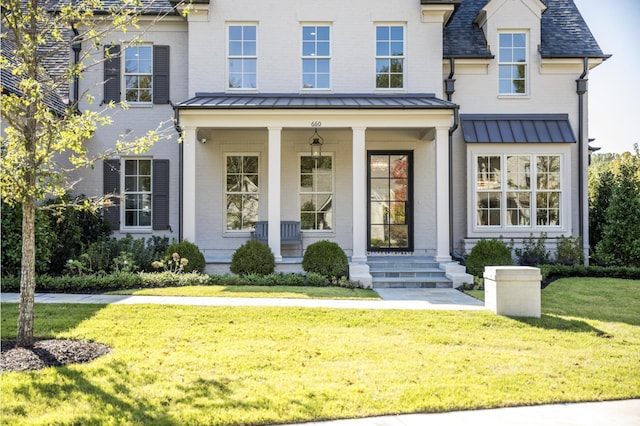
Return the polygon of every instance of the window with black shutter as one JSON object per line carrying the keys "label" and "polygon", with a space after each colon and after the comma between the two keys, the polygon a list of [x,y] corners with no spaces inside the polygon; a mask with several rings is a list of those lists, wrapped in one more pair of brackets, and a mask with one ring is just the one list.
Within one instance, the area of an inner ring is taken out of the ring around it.
{"label": "window with black shutter", "polygon": [[[136,46],[126,47],[123,53],[120,45],[105,46],[104,81],[104,103],[119,102],[124,99],[121,93],[122,77],[123,71],[127,76],[125,87],[126,93],[125,100],[132,102],[153,102],[153,104],[168,104],[170,100],[170,47],[163,45],[145,46]],[[125,57],[125,69],[122,68],[122,53]],[[152,56],[152,60],[146,60],[145,53]]]}

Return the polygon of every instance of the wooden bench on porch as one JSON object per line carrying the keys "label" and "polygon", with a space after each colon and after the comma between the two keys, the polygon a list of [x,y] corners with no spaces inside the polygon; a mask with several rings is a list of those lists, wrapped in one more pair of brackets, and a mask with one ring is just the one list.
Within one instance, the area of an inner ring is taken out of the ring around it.
{"label": "wooden bench on porch", "polygon": [[[302,256],[302,236],[300,230],[300,222],[294,221],[280,221],[280,233],[281,245],[299,245],[301,254]],[[256,221],[256,227],[252,234],[252,238],[263,243],[268,243],[268,221]]]}

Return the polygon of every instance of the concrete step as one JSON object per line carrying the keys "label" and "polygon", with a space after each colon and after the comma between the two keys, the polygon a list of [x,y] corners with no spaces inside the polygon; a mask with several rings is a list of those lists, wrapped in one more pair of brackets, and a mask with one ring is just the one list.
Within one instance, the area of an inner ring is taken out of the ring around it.
{"label": "concrete step", "polygon": [[438,268],[403,268],[372,266],[370,268],[370,272],[373,277],[431,277],[444,276],[444,271]]}
{"label": "concrete step", "polygon": [[374,277],[373,282],[373,287],[376,288],[452,288],[452,282],[444,276],[438,277],[399,277],[395,278],[391,277],[380,277],[378,278]]}
{"label": "concrete step", "polygon": [[439,268],[439,263],[432,258],[428,257],[410,256],[369,256],[367,263],[369,266],[374,288],[452,288],[452,281],[445,276],[445,271]]}

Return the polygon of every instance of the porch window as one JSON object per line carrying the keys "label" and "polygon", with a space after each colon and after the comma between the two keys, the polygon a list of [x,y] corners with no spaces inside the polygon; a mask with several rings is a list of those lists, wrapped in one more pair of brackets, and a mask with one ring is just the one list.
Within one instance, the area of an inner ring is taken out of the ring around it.
{"label": "porch window", "polygon": [[330,26],[302,26],[302,85],[303,89],[330,89]]}
{"label": "porch window", "polygon": [[527,62],[527,39],[525,33],[500,33],[499,38],[499,95],[526,95],[527,91],[528,67]]}
{"label": "porch window", "polygon": [[400,89],[404,87],[404,61],[405,57],[404,34],[404,27],[400,26],[388,26],[380,25],[376,27],[376,88],[381,89]]}
{"label": "porch window", "polygon": [[227,209],[226,224],[226,229],[230,231],[247,231],[255,229],[255,224],[258,219],[259,191],[259,157],[256,155],[226,155],[226,205]]}
{"label": "porch window", "polygon": [[559,227],[561,223],[561,155],[504,155],[484,155],[476,157],[476,226],[481,227],[505,228],[526,227],[530,228],[541,227]]}
{"label": "porch window", "polygon": [[123,176],[124,182],[124,224],[126,228],[151,228],[152,222],[152,163],[151,159],[124,159],[124,172]]}
{"label": "porch window", "polygon": [[231,89],[253,89],[257,88],[257,27],[254,25],[230,25],[228,28],[228,87]]}
{"label": "porch window", "polygon": [[300,185],[299,189],[300,205],[300,221],[302,230],[329,230],[333,229],[333,207],[334,187],[333,164],[333,156],[329,155],[323,154],[320,160],[315,160],[310,156],[300,156]]}

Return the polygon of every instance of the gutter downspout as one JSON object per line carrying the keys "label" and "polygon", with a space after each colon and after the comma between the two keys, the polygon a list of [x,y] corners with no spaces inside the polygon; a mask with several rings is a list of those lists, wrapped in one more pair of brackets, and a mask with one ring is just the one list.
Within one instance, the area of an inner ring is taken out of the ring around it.
{"label": "gutter downspout", "polygon": [[[74,34],[74,38],[77,38],[77,42],[72,45],[72,49],[74,53],[74,68],[78,65],[80,57],[80,53],[82,49],[81,43],[81,39],[79,39],[79,33],[75,22],[71,24],[71,28]],[[79,99],[79,76],[74,73],[73,86],[74,97],[72,105],[74,105],[77,110],[79,109],[78,105]]]}
{"label": "gutter downspout", "polygon": [[585,170],[584,163],[584,144],[585,134],[584,127],[585,121],[584,100],[584,96],[587,91],[588,73],[588,57],[583,58],[583,72],[576,81],[576,91],[578,95],[578,118],[579,122],[578,137],[578,163],[579,167],[578,171],[579,177],[579,237],[582,239],[584,259],[584,265],[588,267],[589,258],[588,243],[588,234],[584,229],[586,224],[584,217],[584,203],[585,199],[584,192],[584,175]]}
{"label": "gutter downspout", "polygon": [[[448,132],[448,154],[449,168],[448,173],[449,193],[449,197],[448,201],[449,205],[449,251],[451,258],[464,264],[464,258],[454,252],[454,246],[453,242],[454,236],[453,226],[454,222],[453,217],[453,135],[459,125],[459,107],[454,108],[454,121]],[[455,58],[449,58],[450,68],[450,72],[445,82],[445,91],[447,96],[447,100],[451,102],[453,93],[455,92],[455,79],[453,78],[455,73]]]}
{"label": "gutter downspout", "polygon": [[170,102],[170,104],[174,110],[174,127],[179,136],[179,189],[178,193],[179,203],[178,215],[179,225],[178,240],[179,242],[183,241],[183,171],[184,167],[183,152],[182,129],[179,123],[179,110],[177,106]]}

